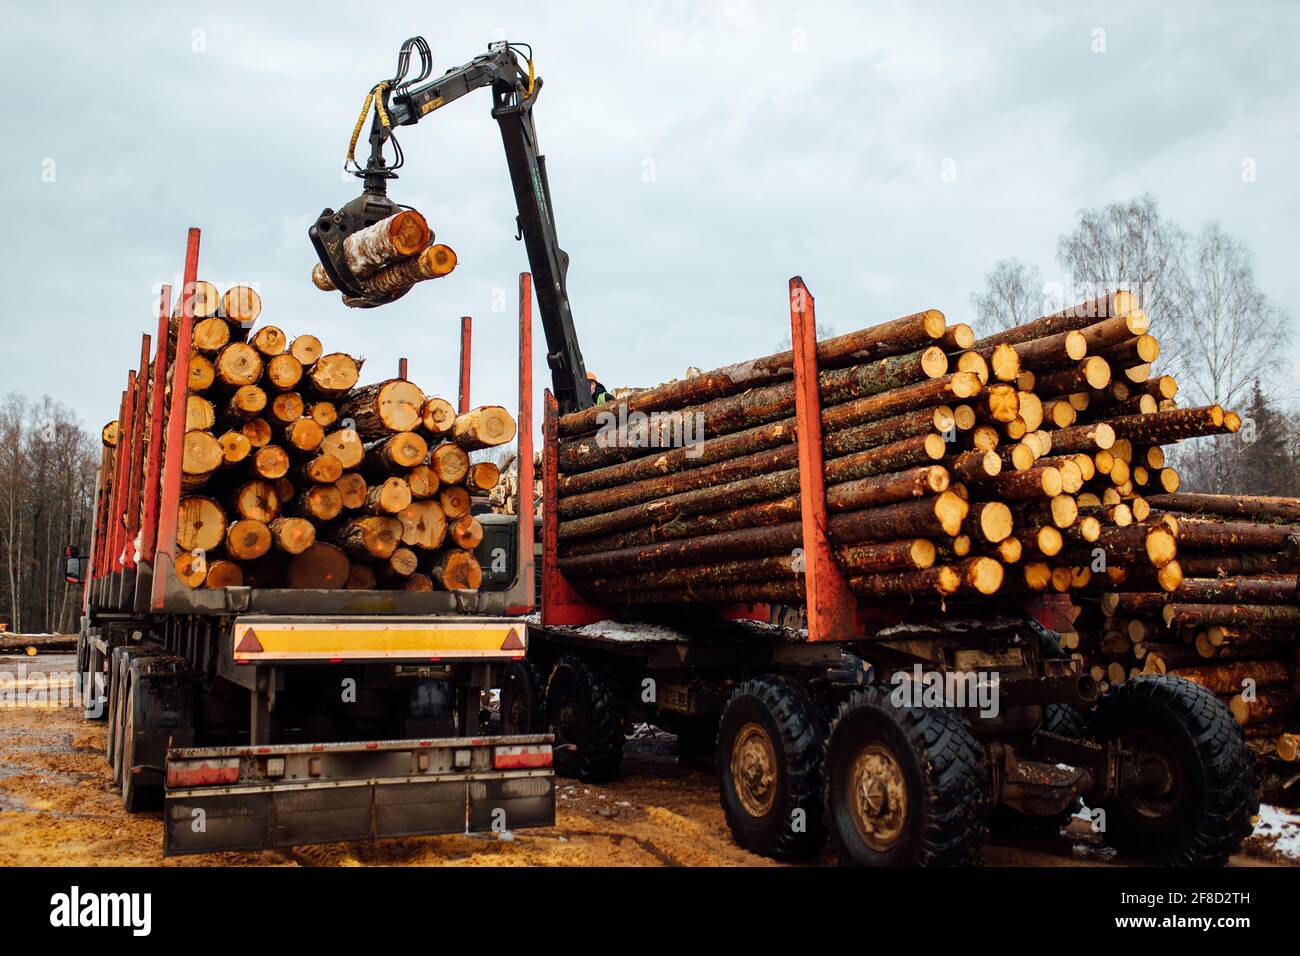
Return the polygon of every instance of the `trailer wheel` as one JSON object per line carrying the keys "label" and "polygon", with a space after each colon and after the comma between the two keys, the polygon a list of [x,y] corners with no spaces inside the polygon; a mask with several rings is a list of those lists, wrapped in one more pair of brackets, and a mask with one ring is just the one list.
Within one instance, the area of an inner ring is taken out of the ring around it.
{"label": "trailer wheel", "polygon": [[545,699],[547,727],[556,738],[553,757],[556,774],[567,777],[575,777],[585,782],[600,782],[616,777],[622,759],[625,736],[623,708],[612,683],[604,670],[576,656],[566,655],[559,660],[548,680]]}
{"label": "trailer wheel", "polygon": [[536,662],[524,659],[512,662],[505,667],[500,690],[500,710],[503,733],[509,735],[530,734],[544,732],[546,725],[546,676]]}
{"label": "trailer wheel", "polygon": [[831,840],[843,864],[875,866],[924,866],[965,865],[977,862],[987,819],[987,772],[982,762],[982,749],[965,720],[952,711],[940,708],[902,707],[893,703],[888,687],[872,686],[853,693],[840,707],[828,737],[825,761],[824,801]]}
{"label": "trailer wheel", "polygon": [[718,730],[716,755],[722,808],[736,843],[758,854],[781,858],[804,858],[817,852],[825,842],[821,802],[818,797],[825,726],[814,703],[802,685],[784,676],[765,676],[743,682],[735,688],[724,709]]}
{"label": "trailer wheel", "polygon": [[108,715],[106,678],[103,672],[105,658],[95,645],[93,636],[87,632],[85,638],[84,656],[79,665],[80,674],[83,674],[87,685],[83,692],[84,709],[83,714],[84,718],[90,720],[104,720]]}
{"label": "trailer wheel", "polygon": [[1119,741],[1132,760],[1115,796],[1103,801],[1107,837],[1118,848],[1159,864],[1187,866],[1223,866],[1251,831],[1251,819],[1259,810],[1259,784],[1255,765],[1240,728],[1226,706],[1204,687],[1170,675],[1135,678],[1110,690],[1099,702],[1090,724],[1100,742]]}
{"label": "trailer wheel", "polygon": [[123,807],[130,813],[135,813],[144,808],[146,795],[145,788],[139,786],[130,768],[135,764],[138,723],[136,716],[140,694],[136,682],[128,678],[124,701],[125,721],[122,731],[122,760],[119,772]]}
{"label": "trailer wheel", "polygon": [[118,764],[118,752],[119,728],[121,719],[119,688],[119,661],[127,649],[124,645],[112,647],[109,653],[105,692],[105,708],[108,719],[106,742],[106,758],[110,768],[114,771],[113,780],[115,786],[119,783],[116,771]]}
{"label": "trailer wheel", "polygon": [[[121,665],[123,676],[123,723],[121,729],[120,772],[123,806],[130,813],[161,807],[164,791],[162,777],[168,746],[189,746],[192,741],[193,714],[187,681],[187,664],[184,659],[166,654],[160,648],[145,648],[146,653],[130,655]],[[142,767],[147,781],[131,771],[136,767]]]}
{"label": "trailer wheel", "polygon": [[109,717],[108,737],[106,747],[106,755],[113,772],[114,786],[122,786],[122,771],[124,728],[127,716],[125,694],[132,659],[162,653],[162,649],[148,646],[119,645],[113,649],[110,661],[107,708]]}

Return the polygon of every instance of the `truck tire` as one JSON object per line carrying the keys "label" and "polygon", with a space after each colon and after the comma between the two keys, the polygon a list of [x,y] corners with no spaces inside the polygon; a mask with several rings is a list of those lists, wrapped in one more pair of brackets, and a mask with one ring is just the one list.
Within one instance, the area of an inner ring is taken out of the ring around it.
{"label": "truck tire", "polygon": [[603,669],[575,655],[566,655],[559,660],[548,679],[545,701],[547,728],[555,737],[554,762],[555,772],[560,776],[577,778],[585,782],[602,782],[616,777],[621,763],[625,738],[623,708],[613,684]]}
{"label": "truck tire", "polygon": [[1118,741],[1133,754],[1136,767],[1150,769],[1158,779],[1122,783],[1116,795],[1100,803],[1106,814],[1106,835],[1116,848],[1158,864],[1181,866],[1223,866],[1251,831],[1251,820],[1259,808],[1259,780],[1241,729],[1226,706],[1207,689],[1172,675],[1134,678],[1110,690],[1102,697],[1092,717],[1091,728],[1100,742]]}
{"label": "truck tire", "polygon": [[116,769],[118,762],[118,731],[120,719],[118,689],[120,658],[126,650],[126,646],[120,645],[112,648],[109,652],[104,694],[106,701],[105,708],[108,721],[106,737],[106,758],[110,768],[114,771],[114,785],[118,784]]}
{"label": "truck tire", "polygon": [[125,695],[131,659],[163,653],[162,649],[146,645],[119,645],[113,649],[110,664],[107,705],[109,720],[106,754],[113,773],[114,785],[120,787],[122,783],[123,730],[126,722]]}
{"label": "truck tire", "polygon": [[815,854],[826,842],[819,796],[822,751],[826,727],[804,686],[784,676],[771,675],[752,679],[738,685],[726,703],[718,729],[716,754],[722,809],[736,843],[754,853],[777,858],[803,858]]}
{"label": "truck tire", "polygon": [[[164,793],[162,774],[166,759],[166,746],[189,746],[193,737],[193,713],[187,685],[187,665],[184,659],[166,654],[159,648],[145,648],[146,653],[132,653],[121,666],[124,672],[122,696],[124,720],[121,728],[120,773],[123,806],[130,813],[161,807]],[[133,773],[131,768],[142,765],[148,769],[147,780]]]}
{"label": "truck tire", "polygon": [[507,735],[517,735],[543,733],[546,729],[546,708],[545,704],[546,676],[536,662],[525,659],[512,662],[505,667],[500,688],[500,709],[502,732]]}
{"label": "truck tire", "polygon": [[829,834],[842,864],[873,866],[927,866],[968,865],[977,862],[986,829],[988,789],[982,749],[964,718],[943,708],[901,707],[892,702],[889,689],[876,685],[854,692],[839,710],[829,733],[824,768],[824,797]]}

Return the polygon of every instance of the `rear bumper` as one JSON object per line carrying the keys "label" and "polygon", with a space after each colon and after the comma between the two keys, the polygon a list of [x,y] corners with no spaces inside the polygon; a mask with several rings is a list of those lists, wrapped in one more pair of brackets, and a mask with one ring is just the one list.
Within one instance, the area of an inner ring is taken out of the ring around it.
{"label": "rear bumper", "polygon": [[554,775],[550,762],[552,737],[541,735],[227,748],[187,748],[168,751],[164,808],[164,855],[272,848],[317,843],[450,833],[501,831],[554,825]]}

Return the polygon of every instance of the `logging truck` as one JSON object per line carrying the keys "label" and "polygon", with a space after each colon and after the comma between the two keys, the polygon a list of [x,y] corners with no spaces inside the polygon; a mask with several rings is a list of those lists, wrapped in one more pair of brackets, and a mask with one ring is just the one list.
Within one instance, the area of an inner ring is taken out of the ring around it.
{"label": "logging truck", "polygon": [[[684,563],[662,565],[654,505],[644,546],[564,554],[559,482],[582,470],[561,464],[595,414],[565,286],[568,258],[558,246],[544,159],[538,154],[531,112],[542,84],[520,44],[493,43],[486,54],[433,80],[428,46],[418,37],[404,44],[396,76],[376,86],[363,193],[338,210],[325,209],[308,230],[320,261],[312,281],[353,308],[387,304],[438,271],[399,249],[391,230],[405,212],[386,196],[393,173],[383,154],[396,126],[412,125],[472,89],[491,87],[531,271],[520,282],[519,514],[532,515],[531,299],[534,282],[553,385],[544,410],[541,539],[531,520],[484,520],[480,588],[430,591],[186,587],[177,575],[176,512],[181,470],[169,455],[155,525],[146,499],[139,557],[134,507],[123,508],[116,482],[99,517],[79,650],[84,669],[103,678],[89,709],[108,709],[111,758],[129,808],[164,788],[167,853],[544,823],[554,820],[552,771],[596,782],[617,774],[629,721],[642,718],[675,731],[685,756],[715,761],[724,813],[739,845],[775,857],[812,857],[829,839],[842,861],[873,866],[971,863],[993,818],[1060,822],[1087,799],[1094,823],[1114,844],[1166,864],[1222,864],[1247,834],[1259,800],[1254,767],[1232,715],[1208,689],[1175,677],[1137,677],[1099,696],[1098,681],[1061,648],[1062,609],[1021,589],[992,600],[1019,548],[966,556],[951,543],[962,531],[988,548],[1008,540],[1013,511],[999,500],[973,507],[947,481],[1053,500],[1034,510],[1044,555],[1080,517],[1056,466],[1033,467],[1051,448],[1021,417],[1037,400],[1031,387],[1009,385],[1020,353],[1069,366],[1043,373],[1045,395],[1068,396],[1105,385],[1110,365],[1086,350],[1104,341],[1124,362],[1150,361],[1128,345],[1137,314],[1115,308],[1110,326],[1094,328],[1095,315],[1044,317],[1047,330],[991,345],[984,356],[934,309],[818,345],[810,294],[796,278],[790,296],[793,350],[666,386],[677,408],[733,395],[733,426],[709,446],[725,460],[759,423],[772,452],[735,484],[696,487],[692,503],[743,489],[763,520],[691,539],[715,551],[684,550],[705,580],[669,583]],[[947,439],[932,434],[937,403],[981,393],[985,434],[1020,431],[1005,457],[1021,477],[994,483],[1003,456],[980,444],[940,467],[907,469],[948,456]],[[853,435],[872,470],[856,475],[824,460],[823,423],[858,404],[859,395],[880,425]],[[739,539],[791,577],[745,579],[745,561],[727,565],[725,586],[708,586]],[[185,383],[197,250],[188,260],[173,383]],[[1058,401],[1049,412],[1074,453],[1114,430],[1104,422],[1067,428],[1070,411]],[[481,691],[501,688],[500,736],[477,736]],[[370,259],[378,248],[383,282],[358,272],[357,235]],[[135,448],[129,400],[130,378],[116,447]],[[953,563],[915,563],[932,533]],[[615,530],[627,511],[589,514],[578,521]],[[878,433],[918,423],[883,416],[921,412],[920,431]],[[1138,551],[1171,531],[1115,544]],[[183,414],[166,446],[181,447]],[[1161,557],[1160,574],[1173,575],[1172,553]],[[745,419],[761,398],[768,418]],[[340,683],[358,696],[338,707]],[[1197,415],[1176,413],[1188,434]]]}
{"label": "logging truck", "polygon": [[[1171,676],[1130,680],[1099,698],[1097,681],[1059,647],[1049,601],[970,599],[996,592],[1019,547],[903,575],[846,573],[897,569],[912,553],[901,539],[936,531],[993,545],[1008,539],[1013,512],[999,500],[970,511],[966,496],[942,491],[949,479],[1052,500],[1034,513],[1055,549],[1080,515],[1057,467],[1032,468],[1052,442],[1026,419],[1050,414],[1065,453],[1113,445],[1115,430],[1103,421],[1072,428],[1076,394],[1108,385],[1112,360],[1145,383],[1156,346],[1136,305],[1121,292],[974,346],[968,326],[949,328],[934,309],[818,345],[810,295],[797,277],[789,290],[793,349],[659,388],[637,408],[678,410],[735,395],[719,412],[730,424],[712,446],[720,473],[742,460],[735,483],[658,484],[657,473],[681,470],[680,450],[645,456],[649,468],[623,497],[607,494],[575,520],[561,521],[559,480],[588,469],[567,454],[617,462],[633,457],[587,442],[597,420],[565,286],[568,257],[558,246],[544,159],[537,153],[532,111],[541,88],[527,45],[505,43],[433,80],[428,44],[415,37],[402,46],[397,75],[376,86],[362,194],[338,210],[326,208],[308,231],[324,274],[317,283],[357,308],[383,305],[408,289],[375,288],[349,259],[347,241],[401,213],[386,191],[395,174],[383,154],[397,127],[414,124],[473,89],[491,87],[539,305],[554,390],[544,408],[539,618],[530,623],[527,655],[495,667],[505,734],[553,734],[556,771],[589,781],[616,775],[629,720],[639,717],[676,730],[686,753],[714,753],[727,822],[740,845],[773,856],[813,855],[829,836],[842,861],[871,865],[961,863],[975,859],[994,808],[1018,818],[1059,821],[1085,798],[1104,813],[1092,818],[1116,844],[1170,864],[1222,864],[1249,831],[1259,798],[1254,768],[1231,712],[1205,688]],[[758,549],[769,576],[748,582],[744,560],[727,565],[728,530],[693,540],[713,547],[701,581],[668,581],[706,560],[701,549],[664,564],[655,540],[679,506],[684,523],[741,492],[762,517],[734,527],[754,545],[782,514],[794,554]],[[900,470],[946,457],[948,439],[929,414],[940,401],[975,396],[986,382],[976,444],[947,468]],[[842,478],[887,474],[863,487],[826,486],[844,471],[823,460],[823,404],[844,423],[881,422],[853,435],[867,468]],[[643,548],[589,547],[585,579],[559,552],[575,525],[614,531],[639,524]],[[1005,453],[1020,477],[994,483],[1003,455],[992,451],[1003,431],[1018,442]],[[1018,374],[1021,353],[1040,370],[1046,408]],[[1177,436],[1207,433],[1192,409],[1170,413]],[[850,556],[836,546],[836,524],[850,524],[866,546]],[[794,629],[769,620],[783,599],[796,605],[804,626]],[[521,342],[530,334],[531,302],[521,293]],[[528,519],[500,530],[521,541],[534,533]],[[1171,553],[1159,557],[1162,586],[1177,576]],[[973,701],[949,694],[974,675]],[[795,574],[772,584],[771,562]],[[1101,520],[1088,515],[1088,541],[1099,536]],[[1038,562],[1025,584],[1043,590]],[[419,74],[408,78],[413,52],[420,54]],[[653,586],[639,576],[664,565]],[[1177,476],[1160,472],[1167,492]]]}

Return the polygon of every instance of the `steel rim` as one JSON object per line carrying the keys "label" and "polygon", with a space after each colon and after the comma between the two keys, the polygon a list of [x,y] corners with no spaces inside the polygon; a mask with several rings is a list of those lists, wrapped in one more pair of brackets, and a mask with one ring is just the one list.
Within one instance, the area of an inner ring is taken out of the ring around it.
{"label": "steel rim", "polygon": [[848,795],[853,823],[861,839],[874,850],[884,852],[896,844],[902,836],[907,821],[908,809],[907,787],[902,768],[893,753],[882,744],[872,743],[861,748],[854,757],[847,780]]}
{"label": "steel rim", "polygon": [[751,722],[744,725],[737,736],[732,750],[731,775],[737,796],[746,813],[753,817],[764,817],[774,806],[777,791],[778,771],[775,749],[769,734],[760,724]]}
{"label": "steel rim", "polygon": [[1136,731],[1121,743],[1131,755],[1136,779],[1123,789],[1125,801],[1133,811],[1149,821],[1158,822],[1172,818],[1181,803],[1183,777],[1180,763],[1166,740],[1158,735],[1145,731]]}

